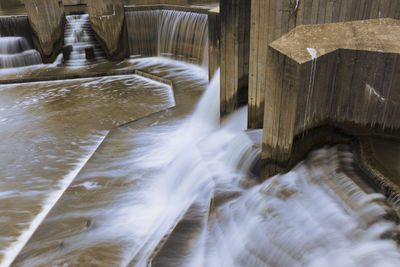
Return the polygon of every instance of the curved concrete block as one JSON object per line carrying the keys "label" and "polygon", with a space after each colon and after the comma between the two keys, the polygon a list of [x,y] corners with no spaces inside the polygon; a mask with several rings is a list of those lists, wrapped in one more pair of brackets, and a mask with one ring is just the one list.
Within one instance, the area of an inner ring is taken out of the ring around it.
{"label": "curved concrete block", "polygon": [[43,62],[45,63],[49,63],[53,62],[62,49],[64,38],[64,26],[65,22],[64,9],[62,2],[59,0],[26,0],[25,4],[32,32],[35,48],[41,53]]}
{"label": "curved concrete block", "polygon": [[106,54],[109,59],[121,59],[129,56],[129,48],[127,39],[127,35],[123,2],[122,0],[88,0],[87,2],[91,25],[96,34],[96,35]]}

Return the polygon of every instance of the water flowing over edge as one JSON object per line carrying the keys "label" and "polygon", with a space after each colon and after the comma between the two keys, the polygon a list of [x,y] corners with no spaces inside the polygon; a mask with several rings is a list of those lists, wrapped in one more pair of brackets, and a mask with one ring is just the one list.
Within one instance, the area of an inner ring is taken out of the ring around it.
{"label": "water flowing over edge", "polygon": [[207,59],[207,53],[208,31],[207,24],[208,18],[206,14],[200,14],[196,13],[170,10],[148,10],[146,11],[127,11],[125,15],[127,22],[128,35],[131,55],[152,56],[165,56],[202,65],[206,63]]}

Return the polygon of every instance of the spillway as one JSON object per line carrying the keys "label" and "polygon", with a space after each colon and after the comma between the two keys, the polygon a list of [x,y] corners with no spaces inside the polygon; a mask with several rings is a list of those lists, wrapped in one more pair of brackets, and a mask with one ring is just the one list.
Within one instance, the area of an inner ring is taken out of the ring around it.
{"label": "spillway", "polygon": [[208,38],[207,15],[191,12],[172,10],[142,10],[140,11],[127,11],[126,16],[129,42],[131,55],[152,56],[165,56],[187,61],[202,65],[207,59],[207,44]]}
{"label": "spillway", "polygon": [[[81,14],[79,15],[70,15],[66,16],[65,36],[64,38],[66,46],[71,46],[72,50],[69,58],[64,60],[66,65],[72,67],[81,67],[90,64],[97,63],[102,60],[103,62],[105,59],[105,55],[100,46],[97,42],[95,38],[95,34],[91,28],[88,14]],[[86,58],[86,49],[93,49],[94,57],[91,61]]]}
{"label": "spillway", "polygon": [[41,57],[39,53],[31,47],[27,41],[24,37],[0,37],[0,68],[10,68],[21,67],[40,64],[42,63]]}
{"label": "spillway", "polygon": [[27,19],[23,17],[2,17],[0,20],[0,69],[21,67],[40,64],[43,63],[40,54],[34,49],[32,44],[27,39],[30,33],[26,34],[26,29],[30,29],[27,25]]}

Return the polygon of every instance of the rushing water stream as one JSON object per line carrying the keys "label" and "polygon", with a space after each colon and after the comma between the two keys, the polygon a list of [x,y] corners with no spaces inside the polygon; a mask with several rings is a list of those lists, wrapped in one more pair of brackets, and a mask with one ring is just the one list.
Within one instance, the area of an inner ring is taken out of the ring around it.
{"label": "rushing water stream", "polygon": [[24,32],[23,29],[27,24],[27,19],[20,17],[0,17],[0,69],[21,67],[40,64],[42,60],[39,52],[34,49],[33,48],[32,44],[28,42],[27,37],[31,33]]}
{"label": "rushing water stream", "polygon": [[170,10],[146,10],[144,11],[127,11],[126,16],[129,42],[131,55],[152,56],[166,56],[192,62],[200,65],[206,63],[208,54],[207,47],[208,36],[207,19],[207,15],[198,13]]}

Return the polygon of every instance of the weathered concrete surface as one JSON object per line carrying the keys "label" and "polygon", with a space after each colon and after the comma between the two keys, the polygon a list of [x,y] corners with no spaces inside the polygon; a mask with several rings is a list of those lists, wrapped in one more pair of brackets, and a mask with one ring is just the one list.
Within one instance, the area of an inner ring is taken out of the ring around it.
{"label": "weathered concrete surface", "polygon": [[129,50],[126,27],[123,2],[122,0],[88,0],[87,2],[90,21],[92,28],[96,34],[97,38],[106,54],[109,59],[117,60],[129,56]]}
{"label": "weathered concrete surface", "polygon": [[87,1],[85,0],[62,0],[62,1],[65,6],[70,5],[78,5],[87,4]]}
{"label": "weathered concrete surface", "polygon": [[271,175],[284,169],[292,155],[292,146],[295,138],[300,139],[303,133],[315,128],[327,125],[337,128],[353,136],[367,136],[371,135],[390,136],[400,130],[400,49],[400,21],[391,19],[370,20],[316,25],[300,26],[270,44],[268,52],[269,66],[266,73],[265,110],[262,159],[274,165],[267,168],[265,175]]}
{"label": "weathered concrete surface", "polygon": [[211,80],[216,71],[220,66],[220,39],[221,35],[220,28],[220,10],[218,6],[217,8],[210,10],[208,14],[208,56],[209,78]]}
{"label": "weathered concrete surface", "polygon": [[23,5],[23,0],[0,0],[0,8],[7,8],[19,6]]}
{"label": "weathered concrete surface", "polygon": [[40,52],[44,63],[52,63],[63,47],[64,37],[64,26],[65,22],[64,9],[61,1],[57,0],[45,0],[39,1],[29,0],[25,0],[25,8],[26,8],[32,32],[33,43],[36,49]]}
{"label": "weathered concrete surface", "polygon": [[221,42],[220,46],[221,50],[221,115],[233,112],[239,106],[247,103],[248,78],[249,72],[250,23],[250,7],[251,1],[247,0],[222,0],[220,3]]}
{"label": "weathered concrete surface", "polygon": [[365,1],[355,0],[265,0],[252,0],[251,15],[251,35],[250,64],[249,97],[249,128],[262,128],[263,124],[264,110],[264,89],[268,87],[266,77],[267,67],[270,66],[267,59],[268,44],[275,40],[298,25],[311,24],[319,24],[326,23],[368,19],[373,18],[384,18],[388,17],[397,19],[400,18],[400,2],[397,0],[367,0]]}
{"label": "weathered concrete surface", "polygon": [[131,55],[148,57],[155,56],[165,56],[181,60],[200,65],[206,64],[208,56],[207,49],[208,29],[208,8],[201,7],[193,7],[170,5],[147,5],[145,6],[125,6],[125,16],[127,23],[130,52]]}

